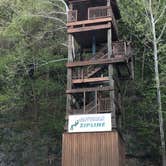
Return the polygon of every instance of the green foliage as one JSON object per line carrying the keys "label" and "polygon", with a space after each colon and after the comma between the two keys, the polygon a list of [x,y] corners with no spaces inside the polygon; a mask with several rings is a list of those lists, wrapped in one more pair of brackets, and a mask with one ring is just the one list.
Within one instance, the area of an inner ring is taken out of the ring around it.
{"label": "green foliage", "polygon": [[[56,0],[0,0],[0,122],[0,139],[1,143],[0,148],[1,163],[8,166],[13,165],[20,166],[25,165],[44,166],[48,165],[48,157],[52,155],[56,159],[60,158],[61,154],[61,137],[64,125],[65,107],[65,97],[66,75],[65,62],[67,54],[66,43],[66,9],[64,3]],[[153,53],[152,37],[150,29],[150,25],[143,1],[137,0],[132,1],[124,0],[119,3],[122,18],[119,22],[119,31],[122,39],[131,40],[134,48],[133,52],[135,56],[135,80],[130,84],[124,101],[125,105],[125,111],[124,130],[127,141],[126,145],[128,154],[144,155],[153,160],[159,161],[160,157],[158,120],[156,100],[156,93],[154,84]],[[166,118],[165,110],[166,106],[166,86],[165,82],[166,78],[166,59],[165,55],[166,51],[166,32],[164,32],[162,37],[158,44],[162,98],[164,118]],[[157,19],[164,6],[165,0],[160,0],[160,5],[157,1],[153,1],[153,9]],[[160,35],[166,17],[162,17],[158,22],[157,27],[157,36]],[[52,165],[58,165],[57,159]]]}
{"label": "green foliage", "polygon": [[[143,1],[135,0],[130,2],[126,0],[121,1],[120,5],[122,18],[120,22],[120,30],[122,38],[126,38],[127,40],[131,40],[133,45],[135,57],[135,80],[129,87],[128,93],[125,99],[126,107],[125,132],[127,138],[131,138],[127,145],[128,153],[142,156],[146,156],[153,161],[158,162],[156,164],[160,165],[160,154],[161,156],[160,147],[159,123],[158,119],[157,106],[156,91],[154,79],[154,71],[153,48],[153,44],[152,39],[153,39],[151,27],[151,23],[149,19],[149,6],[148,1]],[[158,42],[159,53],[159,64],[161,84],[162,103],[163,109],[163,113],[165,116],[165,100],[166,89],[165,82],[166,78],[165,71],[165,62],[166,44],[164,43],[165,39],[166,41],[165,30],[161,38]],[[153,13],[157,21],[156,27],[157,37],[159,37],[166,21],[164,15],[160,14],[165,10],[165,1],[152,1],[153,9]]]}
{"label": "green foliage", "polygon": [[[21,0],[1,0],[0,3],[0,59],[0,121],[1,119],[0,132],[1,148],[0,152],[2,155],[1,162],[10,165],[48,165],[48,160],[49,156],[54,156],[55,159],[60,158],[61,138],[61,134],[63,130],[65,111],[65,93],[66,76],[65,61],[67,51],[65,45],[66,38],[65,25],[65,14],[63,16],[59,16],[55,11],[61,11],[65,13],[65,8],[64,3],[52,1],[30,0],[23,1]],[[55,166],[57,161],[54,161]],[[54,17],[58,19],[51,19]],[[63,59],[60,61],[56,60]]]}

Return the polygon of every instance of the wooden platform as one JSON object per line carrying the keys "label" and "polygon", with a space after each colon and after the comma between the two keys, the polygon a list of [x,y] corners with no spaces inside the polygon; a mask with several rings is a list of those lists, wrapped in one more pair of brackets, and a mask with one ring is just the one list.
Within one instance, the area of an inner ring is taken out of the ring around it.
{"label": "wooden platform", "polygon": [[66,66],[71,68],[74,67],[79,67],[93,65],[104,65],[109,64],[120,63],[130,61],[128,60],[132,57],[126,56],[119,55],[119,56],[111,58],[112,59],[103,59],[93,60],[85,61],[69,62],[67,63]]}
{"label": "wooden platform", "polygon": [[74,133],[76,134],[65,133],[63,134],[62,165],[63,166],[124,166],[125,155],[124,150],[124,142],[116,130],[115,132],[110,132],[90,133]]}

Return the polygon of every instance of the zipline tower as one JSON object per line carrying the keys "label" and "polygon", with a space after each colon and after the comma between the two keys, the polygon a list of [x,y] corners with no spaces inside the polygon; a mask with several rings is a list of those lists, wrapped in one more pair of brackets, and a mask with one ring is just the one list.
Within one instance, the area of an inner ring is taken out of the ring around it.
{"label": "zipline tower", "polygon": [[67,28],[68,36],[68,52],[67,75],[67,89],[66,120],[67,124],[66,131],[63,135],[62,166],[124,166],[125,157],[124,148],[124,141],[120,133],[121,119],[123,113],[122,104],[122,95],[124,80],[128,80],[133,78],[133,59],[129,42],[119,41],[118,36],[118,32],[117,21],[120,17],[119,9],[116,0],[67,0],[69,7]]}

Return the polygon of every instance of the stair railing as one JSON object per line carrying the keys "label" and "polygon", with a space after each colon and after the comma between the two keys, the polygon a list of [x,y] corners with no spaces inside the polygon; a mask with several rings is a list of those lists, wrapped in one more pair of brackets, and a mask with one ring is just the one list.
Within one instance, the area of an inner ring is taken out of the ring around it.
{"label": "stair railing", "polygon": [[98,111],[98,105],[99,104],[95,105],[90,109],[85,111],[87,112],[85,113],[91,113],[92,112],[97,113]]}

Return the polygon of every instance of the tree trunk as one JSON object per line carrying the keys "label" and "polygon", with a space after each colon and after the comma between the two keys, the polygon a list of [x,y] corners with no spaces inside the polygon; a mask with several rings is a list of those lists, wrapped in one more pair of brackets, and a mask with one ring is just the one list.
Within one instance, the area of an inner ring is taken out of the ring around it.
{"label": "tree trunk", "polygon": [[156,85],[157,93],[158,110],[159,121],[160,133],[161,144],[162,154],[162,166],[166,166],[166,158],[165,145],[165,141],[164,130],[163,123],[162,106],[161,97],[160,86],[160,82],[158,66],[158,50],[157,45],[156,30],[154,16],[153,16],[151,0],[149,0],[150,11],[151,23],[152,27],[153,41],[154,60],[155,76]]}

